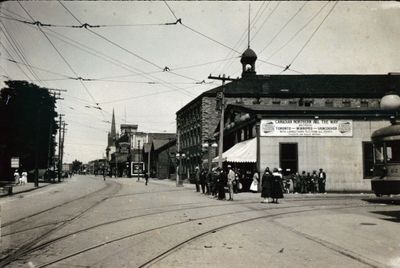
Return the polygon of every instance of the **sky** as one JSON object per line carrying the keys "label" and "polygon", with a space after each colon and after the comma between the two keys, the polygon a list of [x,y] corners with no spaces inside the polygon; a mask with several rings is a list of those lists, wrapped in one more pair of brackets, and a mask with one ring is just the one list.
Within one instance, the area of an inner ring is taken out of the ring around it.
{"label": "sky", "polygon": [[[67,125],[65,140],[65,163],[77,159],[84,162],[104,157],[107,141],[107,134],[110,130],[112,111],[115,110],[117,130],[122,123],[138,124],[139,131],[176,133],[176,112],[201,93],[219,85],[220,81],[209,80],[207,76],[225,74],[234,78],[241,75],[240,55],[249,45],[257,54],[256,70],[257,74],[386,74],[390,72],[400,72],[400,2],[339,1],[281,2],[257,1],[61,1],[10,1],[1,3],[0,10],[0,82],[2,88],[6,79],[25,80],[43,87],[66,90],[61,95],[63,99],[57,101],[57,111],[63,114]],[[250,17],[250,35],[247,29]]]}

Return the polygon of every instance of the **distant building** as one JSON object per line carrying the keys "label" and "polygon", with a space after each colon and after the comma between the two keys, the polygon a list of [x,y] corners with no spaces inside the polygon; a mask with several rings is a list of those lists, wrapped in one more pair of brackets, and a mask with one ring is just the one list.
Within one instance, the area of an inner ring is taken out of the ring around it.
{"label": "distant building", "polygon": [[113,110],[111,130],[108,134],[108,142],[106,150],[106,158],[108,161],[108,166],[111,174],[119,176],[130,176],[131,162],[144,162],[147,170],[148,166],[148,155],[150,155],[150,169],[155,177],[160,169],[174,170],[174,168],[163,167],[158,161],[158,149],[173,140],[176,140],[176,133],[147,133],[138,131],[138,125],[134,124],[120,124],[120,134],[116,133],[115,116]]}

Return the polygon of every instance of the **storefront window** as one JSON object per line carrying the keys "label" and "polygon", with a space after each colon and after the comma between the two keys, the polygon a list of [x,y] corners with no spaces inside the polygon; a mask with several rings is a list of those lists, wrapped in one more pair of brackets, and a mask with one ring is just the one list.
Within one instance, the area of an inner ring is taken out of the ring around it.
{"label": "storefront window", "polygon": [[400,141],[391,141],[386,143],[387,157],[387,162],[390,163],[400,163]]}

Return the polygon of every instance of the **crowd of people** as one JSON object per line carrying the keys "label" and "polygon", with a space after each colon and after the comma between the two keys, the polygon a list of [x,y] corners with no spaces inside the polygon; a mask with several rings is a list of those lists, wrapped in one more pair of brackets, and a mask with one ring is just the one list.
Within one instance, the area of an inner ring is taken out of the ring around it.
{"label": "crowd of people", "polygon": [[[318,174],[315,169],[312,173],[303,171],[301,174],[297,173],[287,176],[283,176],[281,168],[275,168],[271,171],[268,166],[261,176],[261,182],[258,171],[254,172],[249,190],[252,192],[257,192],[261,191],[262,203],[269,203],[269,198],[271,198],[273,203],[278,203],[278,199],[283,198],[283,194],[291,192],[296,193],[325,193],[326,174],[321,167]],[[234,170],[229,164],[225,170],[219,167],[214,168],[209,172],[204,169],[200,169],[196,166],[196,173],[195,177],[196,191],[208,195],[212,196],[220,200],[225,200],[232,201],[234,194],[242,190],[243,186],[240,180],[241,175],[238,170]],[[228,192],[228,198],[226,195]]]}

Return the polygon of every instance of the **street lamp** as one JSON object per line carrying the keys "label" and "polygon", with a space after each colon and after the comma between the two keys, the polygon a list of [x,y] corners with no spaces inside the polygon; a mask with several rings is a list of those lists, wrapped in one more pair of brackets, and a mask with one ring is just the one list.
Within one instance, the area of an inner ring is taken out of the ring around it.
{"label": "street lamp", "polygon": [[211,148],[215,148],[218,147],[218,144],[214,141],[210,139],[207,140],[207,141],[202,144],[202,147],[206,149],[208,152],[208,171],[210,174],[211,170],[211,160],[212,162],[211,155]]}
{"label": "street lamp", "polygon": [[182,166],[182,158],[183,160],[186,156],[187,155],[183,152],[180,151],[176,153],[176,159],[178,159],[179,160],[177,176],[176,182],[176,186],[179,187],[183,186],[183,183],[181,178],[182,176],[182,170],[181,172]]}

